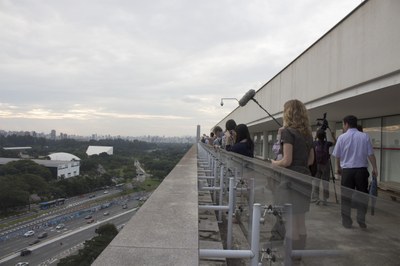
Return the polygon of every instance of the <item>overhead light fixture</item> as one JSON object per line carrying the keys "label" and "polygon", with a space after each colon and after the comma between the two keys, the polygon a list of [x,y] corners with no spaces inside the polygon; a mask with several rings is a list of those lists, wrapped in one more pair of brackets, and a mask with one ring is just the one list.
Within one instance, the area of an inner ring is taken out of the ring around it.
{"label": "overhead light fixture", "polygon": [[223,100],[237,100],[235,101],[240,102],[235,98],[221,98],[221,100],[220,105],[223,106],[224,104]]}

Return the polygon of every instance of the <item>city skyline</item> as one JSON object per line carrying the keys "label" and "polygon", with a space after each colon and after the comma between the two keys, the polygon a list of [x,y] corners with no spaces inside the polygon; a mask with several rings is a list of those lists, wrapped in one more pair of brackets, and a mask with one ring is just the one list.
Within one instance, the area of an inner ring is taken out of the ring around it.
{"label": "city skyline", "polygon": [[334,2],[309,0],[295,2],[287,0],[245,2],[232,4],[228,1],[208,1],[199,3],[192,1],[112,2],[85,1],[72,4],[68,1],[36,1],[0,1],[0,85],[2,96],[0,103],[0,125],[3,130],[49,132],[54,128],[71,135],[105,135],[136,136],[147,135],[170,136],[195,136],[198,124],[206,135],[214,125],[238,106],[237,101],[224,101],[224,106],[220,105],[221,98],[240,98],[250,89],[258,89],[311,45],[362,2],[358,0],[339,0]]}
{"label": "city skyline", "polygon": [[12,131],[0,129],[0,135],[9,136],[13,135],[22,136],[42,137],[43,138],[57,140],[68,139],[72,139],[84,141],[95,140],[118,139],[130,140],[131,141],[136,140],[148,142],[165,143],[195,143],[197,140],[196,136],[189,136],[191,135],[183,136],[147,135],[130,136],[112,135],[100,135],[96,134],[86,135],[73,135],[66,132],[57,132],[57,130],[52,130],[49,132],[37,132],[33,130],[19,131]]}

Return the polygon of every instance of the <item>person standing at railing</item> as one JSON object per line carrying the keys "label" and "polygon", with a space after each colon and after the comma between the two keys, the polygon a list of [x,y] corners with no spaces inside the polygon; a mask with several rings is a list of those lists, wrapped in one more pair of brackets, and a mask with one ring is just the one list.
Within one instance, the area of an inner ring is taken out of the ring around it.
{"label": "person standing at railing", "polygon": [[[284,104],[283,119],[283,128],[281,131],[281,140],[283,144],[283,152],[281,160],[271,160],[273,165],[287,168],[305,175],[311,175],[309,167],[314,162],[313,140],[308,112],[304,104],[298,100],[289,100]],[[292,224],[292,248],[296,250],[304,249],[305,247],[307,232],[305,222],[305,213],[309,211],[310,207],[311,187],[310,180],[304,180],[304,182],[283,177],[281,182],[277,189],[277,204],[283,204],[288,203],[292,204],[293,223]]]}
{"label": "person standing at railing", "polygon": [[213,143],[214,147],[219,148],[222,146],[222,138],[224,134],[222,128],[219,126],[215,126],[213,130],[214,135],[214,139]]}
{"label": "person standing at railing", "polygon": [[368,159],[372,166],[372,176],[376,178],[378,176],[377,165],[371,141],[369,137],[366,133],[362,132],[357,129],[357,117],[348,114],[343,120],[343,134],[339,136],[332,154],[336,159],[338,173],[341,174],[341,207],[342,225],[346,228],[351,228],[352,226],[351,212],[352,190],[360,191],[358,194],[359,198],[357,204],[357,221],[360,227],[363,229],[367,228],[365,220],[368,204],[368,179],[369,175],[368,168]]}
{"label": "person standing at railing", "polygon": [[254,157],[254,143],[251,138],[248,128],[245,124],[241,124],[237,125],[235,130],[236,132],[236,143],[231,147],[231,151],[246,156],[250,157]]}
{"label": "person standing at railing", "polygon": [[205,143],[206,144],[210,145],[211,146],[212,146],[215,138],[214,132],[210,132],[210,136],[206,138]]}
{"label": "person standing at railing", "polygon": [[225,128],[226,126],[226,129],[222,138],[222,147],[228,151],[230,151],[233,145],[235,144],[236,140],[236,134],[235,130],[236,126],[237,126],[235,121],[233,119],[229,119],[226,123]]}

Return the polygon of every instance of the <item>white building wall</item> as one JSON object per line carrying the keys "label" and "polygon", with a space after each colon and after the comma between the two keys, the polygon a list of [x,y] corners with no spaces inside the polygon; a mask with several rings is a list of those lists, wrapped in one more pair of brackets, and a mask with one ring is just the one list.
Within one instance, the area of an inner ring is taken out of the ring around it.
{"label": "white building wall", "polygon": [[89,146],[87,149],[86,154],[90,156],[93,155],[98,155],[102,153],[106,153],[110,155],[113,155],[113,147],[111,146]]}
{"label": "white building wall", "polygon": [[58,178],[68,178],[72,177],[77,176],[81,173],[79,172],[80,168],[80,163],[76,161],[71,161],[71,162],[58,166],[57,175]]}
{"label": "white building wall", "polygon": [[[257,92],[255,99],[273,115],[279,117],[282,111],[283,105],[288,99],[298,99],[302,101],[310,108],[334,101],[347,98],[380,89],[381,87],[362,85],[379,78],[386,77],[386,85],[400,83],[398,76],[387,78],[389,74],[400,71],[400,50],[397,46],[400,42],[400,31],[398,27],[400,23],[400,0],[368,0],[358,8],[291,63],[261,88]],[[224,127],[226,120],[231,119],[253,126],[267,120],[265,112],[254,103],[250,102],[244,107],[239,107],[217,124]]]}

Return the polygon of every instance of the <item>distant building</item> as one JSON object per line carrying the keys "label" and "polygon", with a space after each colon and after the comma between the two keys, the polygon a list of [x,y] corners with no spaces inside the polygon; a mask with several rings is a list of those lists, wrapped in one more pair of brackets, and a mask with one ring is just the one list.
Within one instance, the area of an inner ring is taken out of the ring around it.
{"label": "distant building", "polygon": [[60,152],[58,153],[54,153],[49,155],[50,160],[54,162],[58,162],[59,163],[57,169],[57,178],[70,178],[68,177],[78,176],[80,173],[80,158],[74,155],[69,153]]}
{"label": "distant building", "polygon": [[56,140],[56,130],[52,129],[54,130],[51,130],[50,137],[50,139],[55,140]]}
{"label": "distant building", "polygon": [[69,153],[60,152],[56,153],[53,153],[47,156],[51,159],[50,160],[67,161],[80,161],[80,158],[74,155]]}
{"label": "distant building", "polygon": [[60,138],[61,140],[66,139],[68,139],[68,134],[64,133],[61,132],[60,134]]}
{"label": "distant building", "polygon": [[94,155],[98,155],[102,153],[106,153],[110,155],[113,155],[113,147],[111,146],[89,146],[86,152],[87,155],[89,156]]}
{"label": "distant building", "polygon": [[[79,160],[65,160],[67,161],[59,160],[44,160],[32,159],[32,161],[40,165],[47,167],[51,172],[54,178],[60,179],[71,178],[69,177],[79,176],[80,164]],[[0,165],[3,165],[13,161],[17,161],[22,159],[16,158],[0,158]]]}
{"label": "distant building", "polygon": [[28,147],[28,146],[26,147],[3,147],[4,150],[12,150],[23,151],[28,149],[32,149],[32,147]]}
{"label": "distant building", "polygon": [[29,155],[25,153],[27,149],[28,150],[33,148],[32,147],[28,147],[28,146],[26,147],[3,147],[4,150],[11,151],[15,151],[19,152],[18,156],[23,159],[29,159],[30,157]]}
{"label": "distant building", "polygon": [[201,131],[200,125],[197,125],[196,138],[196,142],[199,142],[201,137],[201,133],[200,129]]}

